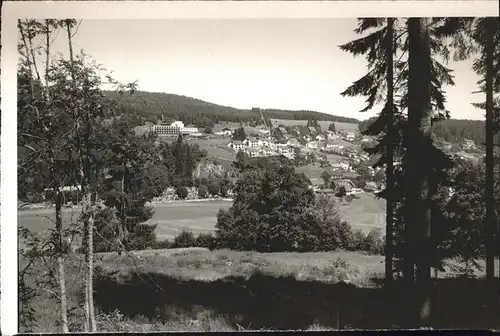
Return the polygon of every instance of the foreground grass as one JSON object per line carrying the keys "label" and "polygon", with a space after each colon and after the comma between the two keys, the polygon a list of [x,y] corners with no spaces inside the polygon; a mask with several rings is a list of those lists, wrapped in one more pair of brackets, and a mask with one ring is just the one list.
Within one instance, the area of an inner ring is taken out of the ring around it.
{"label": "foreground grass", "polygon": [[249,277],[257,271],[274,277],[292,276],[299,281],[316,281],[328,283],[335,283],[341,281],[348,281],[359,286],[366,287],[374,286],[370,279],[374,276],[383,272],[383,257],[354,252],[286,253],[264,253],[223,250],[210,251],[202,248],[191,248],[187,249],[139,251],[120,256],[115,253],[100,254],[100,265],[106,271],[119,271],[120,274],[125,275],[132,273],[155,273],[171,277],[180,280],[195,280],[208,282],[230,277]]}
{"label": "foreground grass", "polygon": [[[278,278],[290,276],[299,281],[313,281],[325,283],[334,283],[346,280],[360,287],[376,287],[376,279],[382,278],[384,269],[383,256],[368,255],[363,253],[342,251],[309,253],[264,253],[223,250],[210,251],[202,248],[136,251],[119,256],[115,253],[100,253],[95,255],[95,264],[107,272],[118,272],[116,276],[128,276],[134,274],[149,274],[154,273],[181,281],[195,280],[205,282],[214,282],[218,280],[233,277],[249,278],[257,272]],[[234,324],[230,324],[225,316],[207,310],[195,316],[188,316],[182,313],[174,314],[167,321],[151,320],[138,316],[133,318],[125,317],[118,311],[108,314],[98,314],[99,331],[130,332],[175,331],[195,331],[199,332],[253,330],[252,326],[239,326],[235,329]],[[82,324],[84,314],[80,295],[83,285],[85,268],[82,255],[70,255],[66,261],[66,278],[70,326],[71,332],[83,331]],[[58,306],[55,287],[49,291],[41,288],[33,303],[37,325],[31,332],[60,332]],[[332,330],[317,324],[312,324],[308,330]],[[39,264],[34,274],[46,269],[47,265]],[[451,271],[439,274],[440,279],[454,274]],[[21,258],[19,262],[21,269],[26,261]],[[484,272],[477,272],[476,276],[483,276]],[[22,328],[21,332],[28,331]]]}
{"label": "foreground grass", "polygon": [[[382,257],[351,252],[297,253],[269,253],[241,252],[226,250],[211,251],[201,248],[189,248],[185,249],[133,251],[119,257],[116,253],[100,253],[95,255],[95,265],[101,267],[105,271],[118,271],[118,275],[129,275],[135,273],[156,273],[182,281],[195,280],[209,282],[230,277],[249,277],[256,272],[277,277],[290,276],[302,281],[316,281],[331,283],[347,280],[360,286],[371,286],[370,278],[375,274],[383,271]],[[208,311],[194,318],[183,315],[179,315],[167,321],[157,321],[153,323],[145,318],[138,317],[131,319],[123,316],[119,311],[109,314],[98,314],[99,331],[131,332],[178,331],[226,331],[249,330],[252,326],[240,326],[236,329],[228,323],[224,317]],[[70,327],[70,331],[83,331],[82,323],[84,316],[80,294],[82,288],[85,269],[82,255],[74,255],[68,257],[66,261],[66,277]],[[33,302],[37,324],[31,332],[59,332],[58,316],[57,287],[49,290],[39,289],[39,294]],[[27,260],[20,258],[20,269],[24,266]],[[322,326],[315,325],[312,330],[325,330]],[[47,265],[37,265],[37,268],[47,268]],[[28,279],[33,286],[32,279]]]}

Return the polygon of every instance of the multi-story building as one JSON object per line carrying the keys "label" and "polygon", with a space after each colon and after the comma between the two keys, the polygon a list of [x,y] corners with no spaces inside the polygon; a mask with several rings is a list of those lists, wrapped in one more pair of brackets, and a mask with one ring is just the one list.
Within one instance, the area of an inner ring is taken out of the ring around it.
{"label": "multi-story building", "polygon": [[170,125],[163,125],[159,124],[161,125],[153,125],[151,128],[151,132],[160,136],[167,135],[176,135],[180,133],[180,129],[178,126]]}
{"label": "multi-story building", "polygon": [[151,132],[160,136],[176,135],[180,134],[187,135],[191,135],[199,133],[199,129],[191,125],[189,127],[185,127],[182,121],[175,121],[167,125],[162,119],[161,123],[151,126]]}
{"label": "multi-story building", "polygon": [[199,129],[196,127],[183,127],[185,128],[180,128],[180,132],[184,135],[192,135],[198,133],[199,133]]}
{"label": "multi-story building", "polygon": [[253,148],[255,148],[263,145],[263,142],[261,140],[255,139],[245,139],[243,142],[245,146]]}
{"label": "multi-story building", "polygon": [[262,156],[261,155],[258,149],[254,148],[248,148],[245,150],[248,155],[253,158],[258,157]]}
{"label": "multi-story building", "polygon": [[243,142],[241,141],[231,141],[228,145],[229,148],[231,148],[236,151],[243,150],[245,149],[245,146]]}

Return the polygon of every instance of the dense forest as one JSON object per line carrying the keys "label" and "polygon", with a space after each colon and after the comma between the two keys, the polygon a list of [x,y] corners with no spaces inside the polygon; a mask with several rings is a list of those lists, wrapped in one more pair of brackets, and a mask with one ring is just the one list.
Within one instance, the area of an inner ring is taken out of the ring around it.
{"label": "dense forest", "polygon": [[[148,121],[155,122],[163,116],[169,120],[180,120],[187,124],[193,124],[199,127],[213,126],[214,123],[227,122],[252,122],[257,124],[262,123],[262,118],[258,109],[239,109],[231,107],[223,106],[184,96],[172,94],[140,91],[135,92],[134,94],[123,97],[118,92],[107,91],[106,94],[108,98],[119,101],[120,110],[126,113],[143,117]],[[260,109],[266,119],[319,120],[324,120],[351,123],[360,123],[357,119],[333,115],[311,111],[296,111],[272,109]]]}
{"label": "dense forest", "polygon": [[[448,119],[437,122],[433,124],[433,132],[436,137],[452,143],[462,143],[464,139],[469,139],[474,140],[475,143],[479,145],[484,143],[485,135],[485,122],[481,120]],[[372,122],[378,118],[374,117],[361,121],[359,124],[359,128],[360,132],[365,131]]]}

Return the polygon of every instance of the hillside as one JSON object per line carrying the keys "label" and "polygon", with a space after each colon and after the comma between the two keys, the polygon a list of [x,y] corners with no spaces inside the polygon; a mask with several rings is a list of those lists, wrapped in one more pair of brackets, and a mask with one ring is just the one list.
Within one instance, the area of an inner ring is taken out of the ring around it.
{"label": "hillside", "polygon": [[[165,118],[180,120],[187,124],[193,124],[202,127],[222,122],[249,122],[260,123],[262,122],[260,114],[258,110],[242,109],[219,105],[193,98],[174,94],[152,92],[138,91],[131,95],[120,96],[115,92],[107,91],[106,95],[113,100],[115,100],[125,113],[134,114],[143,117],[152,122],[156,122],[163,114]],[[306,120],[311,119],[359,124],[357,119],[338,116],[311,111],[298,111],[271,109],[262,109],[262,113],[266,119]]]}
{"label": "hillside", "polygon": [[[484,143],[485,135],[485,122],[482,120],[450,119],[449,119],[434,123],[433,128],[433,132],[437,137],[449,142],[459,144],[463,143],[464,139],[471,139],[478,145]],[[369,124],[377,118],[373,117],[359,123],[360,132],[366,130]]]}

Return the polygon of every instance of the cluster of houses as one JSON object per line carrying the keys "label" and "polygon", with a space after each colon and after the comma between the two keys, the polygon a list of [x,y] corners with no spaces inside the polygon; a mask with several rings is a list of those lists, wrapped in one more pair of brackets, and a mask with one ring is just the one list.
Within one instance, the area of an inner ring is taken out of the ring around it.
{"label": "cluster of houses", "polygon": [[282,155],[290,159],[295,159],[295,152],[292,146],[287,143],[285,144],[274,143],[274,142],[268,139],[263,140],[261,139],[252,139],[248,138],[242,141],[231,141],[227,146],[235,151],[235,152],[242,151],[249,155],[251,157],[259,157],[278,156]]}
{"label": "cluster of houses", "polygon": [[310,180],[311,184],[310,188],[316,193],[321,194],[335,194],[339,192],[341,188],[344,188],[346,195],[363,193],[366,192],[376,192],[381,190],[386,187],[382,184],[378,185],[376,182],[370,181],[366,182],[363,188],[359,188],[351,179],[347,178],[341,174],[336,174],[330,178],[327,186],[323,179],[317,178],[311,178]]}

